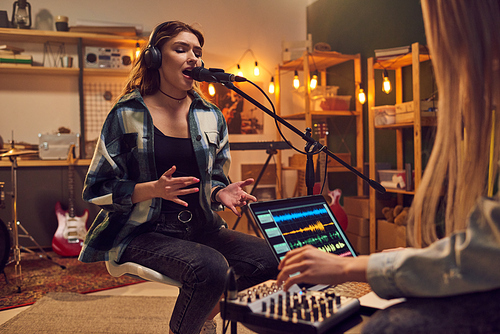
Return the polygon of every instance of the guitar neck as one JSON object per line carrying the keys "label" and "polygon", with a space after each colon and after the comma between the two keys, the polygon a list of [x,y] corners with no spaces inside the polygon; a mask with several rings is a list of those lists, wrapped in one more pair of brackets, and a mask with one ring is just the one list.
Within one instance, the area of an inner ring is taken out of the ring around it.
{"label": "guitar neck", "polygon": [[69,205],[68,212],[70,217],[73,218],[75,217],[74,200],[74,165],[70,163],[68,171],[68,183],[69,201]]}

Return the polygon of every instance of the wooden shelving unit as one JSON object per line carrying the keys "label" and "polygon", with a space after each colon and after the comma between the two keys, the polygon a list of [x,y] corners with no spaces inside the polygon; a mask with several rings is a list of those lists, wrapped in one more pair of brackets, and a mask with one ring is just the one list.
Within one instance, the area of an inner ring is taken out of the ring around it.
{"label": "wooden shelving unit", "polygon": [[[352,116],[356,118],[356,147],[355,168],[362,173],[363,165],[363,119],[362,106],[356,98],[355,101],[355,110],[311,110],[311,90],[308,84],[311,78],[311,73],[318,72],[321,81],[318,85],[323,86],[327,86],[327,69],[350,61],[353,62],[354,82],[351,83],[357,93],[357,86],[361,81],[361,58],[359,54],[353,55],[347,55],[331,51],[325,52],[315,51],[311,53],[306,51],[301,58],[293,60],[283,64],[278,65],[275,76],[276,96],[276,106],[277,114],[287,120],[305,120],[306,127],[313,128],[313,120],[325,120],[328,118],[338,116]],[[289,114],[283,114],[281,108],[282,97],[280,85],[283,79],[282,74],[295,71],[302,71],[304,74],[304,80],[306,89],[304,89],[304,112]],[[348,171],[345,167],[329,167],[327,172],[344,172]],[[281,170],[301,170],[301,168],[283,167],[278,162],[277,171],[281,176]],[[359,196],[363,193],[363,181],[358,178],[357,185],[357,192]],[[281,152],[278,152],[278,161],[281,161]],[[281,136],[276,139],[281,140]]]}
{"label": "wooden shelving unit", "polygon": [[[431,59],[425,48],[417,43],[413,43],[411,53],[401,57],[394,59],[377,62],[372,58],[367,59],[368,87],[368,103],[369,117],[368,121],[369,163],[369,178],[377,180],[376,169],[376,162],[375,150],[376,146],[375,135],[375,130],[391,130],[396,131],[396,169],[403,170],[404,166],[403,129],[408,128],[413,128],[414,168],[414,190],[409,191],[398,189],[387,189],[388,192],[397,194],[399,205],[403,202],[403,195],[414,195],[420,184],[423,171],[422,164],[422,127],[435,125],[436,121],[435,117],[421,117],[421,93],[420,64]],[[396,103],[403,103],[403,81],[402,69],[407,66],[412,66],[412,84],[414,111],[414,120],[411,122],[379,126],[375,126],[373,106],[375,108],[375,92],[381,89],[375,86],[375,80],[374,76],[375,70],[391,70],[395,71],[396,83],[395,81]],[[375,252],[377,247],[376,194],[375,190],[370,189],[370,252]],[[419,230],[420,228],[420,222],[417,218],[417,224]]]}
{"label": "wooden shelving unit", "polygon": [[119,77],[125,79],[129,73],[129,69],[115,69],[89,68],[85,66],[85,46],[114,48],[135,49],[138,42],[140,46],[147,41],[142,37],[91,33],[85,33],[50,31],[45,31],[30,29],[18,29],[0,28],[0,41],[6,44],[15,46],[26,43],[43,44],[47,42],[62,43],[76,46],[77,51],[77,55],[72,68],[33,66],[6,64],[0,64],[0,75],[20,75],[28,77],[31,76],[40,76],[73,77],[78,81],[78,91],[75,91],[79,98],[80,126],[80,155],[84,157],[85,148],[84,109],[84,91],[83,86],[86,78],[104,78]]}

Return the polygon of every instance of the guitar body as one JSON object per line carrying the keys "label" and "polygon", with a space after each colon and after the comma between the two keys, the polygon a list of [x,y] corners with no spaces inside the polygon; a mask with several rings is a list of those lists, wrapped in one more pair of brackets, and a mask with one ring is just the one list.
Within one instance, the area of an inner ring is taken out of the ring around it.
{"label": "guitar body", "polygon": [[83,245],[83,241],[87,232],[86,226],[89,213],[87,208],[82,216],[77,216],[71,217],[69,211],[63,210],[60,202],[57,202],[55,206],[55,211],[58,221],[58,227],[52,239],[52,248],[58,255],[66,257],[78,256]]}

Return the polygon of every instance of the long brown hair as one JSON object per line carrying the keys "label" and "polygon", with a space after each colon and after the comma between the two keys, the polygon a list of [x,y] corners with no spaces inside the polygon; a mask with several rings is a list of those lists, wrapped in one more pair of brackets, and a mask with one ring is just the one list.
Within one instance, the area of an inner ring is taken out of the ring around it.
{"label": "long brown hair", "polygon": [[[147,47],[143,47],[129,75],[129,77],[121,95],[122,96],[131,92],[138,88],[142,96],[152,95],[157,92],[160,86],[160,77],[157,69],[148,69],[144,60],[144,52]],[[158,25],[153,31],[147,45],[155,46],[159,50],[161,50],[164,44],[182,32],[190,32],[196,36],[201,46],[204,46],[204,37],[201,31],[188,24],[178,21],[170,21]],[[199,84],[195,81],[194,90],[200,93]]]}
{"label": "long brown hair", "polygon": [[[444,219],[444,235],[448,235],[452,232],[465,229],[468,215],[479,197],[486,195],[488,182],[488,167],[496,175],[500,144],[499,118],[498,113],[500,102],[500,2],[496,0],[471,1],[467,0],[421,0],[427,39],[435,72],[439,95],[437,133],[432,153],[423,176],[421,185],[416,193],[409,216],[410,236],[414,241],[419,239],[421,233],[423,245],[430,244],[440,236],[436,234],[436,213],[442,210]],[[421,232],[417,228],[416,220],[421,218],[422,226]],[[490,148],[493,155],[493,164],[489,167],[489,158]],[[493,114],[497,108],[496,122]],[[444,202],[444,209],[439,208]]]}

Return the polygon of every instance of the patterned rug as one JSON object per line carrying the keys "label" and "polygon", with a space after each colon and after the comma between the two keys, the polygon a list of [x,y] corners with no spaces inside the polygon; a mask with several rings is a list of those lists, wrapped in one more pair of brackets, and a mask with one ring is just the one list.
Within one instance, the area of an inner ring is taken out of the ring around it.
{"label": "patterned rug", "polygon": [[[116,278],[109,275],[103,262],[94,263],[88,264],[80,262],[75,257],[67,258],[61,257],[53,252],[47,252],[53,261],[51,261],[44,256],[41,256],[42,253],[32,254],[23,252],[21,258],[21,262],[22,279],[20,284],[15,280],[14,262],[5,267],[6,280],[4,275],[0,273],[0,310],[10,308],[32,304],[39,299],[50,292],[68,292],[85,293],[108,289],[121,286],[138,283],[144,281],[125,276]],[[20,286],[20,293],[18,290],[18,283]],[[62,265],[66,269],[61,269]]]}

